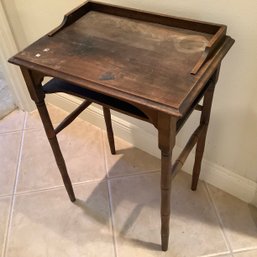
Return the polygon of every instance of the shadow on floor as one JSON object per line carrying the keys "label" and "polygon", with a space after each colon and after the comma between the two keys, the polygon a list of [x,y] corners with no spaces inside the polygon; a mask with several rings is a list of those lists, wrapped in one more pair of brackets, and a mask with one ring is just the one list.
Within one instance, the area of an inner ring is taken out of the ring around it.
{"label": "shadow on floor", "polygon": [[[133,229],[137,222],[141,213],[144,208],[149,208],[154,212],[160,209],[160,172],[144,174],[137,174],[138,178],[151,175],[153,178],[148,181],[144,188],[143,180],[136,186],[141,188],[143,194],[145,194],[144,199],[149,195],[149,199],[142,201],[142,196],[139,192],[141,190],[135,190],[139,194],[137,198],[134,191],[135,189],[133,184],[129,184],[136,176],[121,177],[112,177],[110,180],[107,176],[103,181],[116,181],[116,185],[113,194],[117,193],[115,189],[119,188],[118,192],[123,197],[115,197],[115,204],[112,205],[112,210],[114,216],[122,201],[133,203],[134,207],[126,220],[121,227],[116,226],[115,231],[116,234],[120,239],[128,241],[137,247],[150,249],[154,251],[160,251],[160,246],[159,242],[153,242],[141,240],[137,238],[131,238],[129,231]],[[192,220],[206,223],[211,226],[220,226],[217,218],[215,219],[207,217],[208,213],[206,210],[213,208],[210,202],[203,182],[199,181],[198,191],[194,192],[190,190],[191,180],[191,176],[182,172],[173,182],[171,216],[171,223],[172,221],[172,217],[183,217],[183,219]],[[99,223],[103,222],[103,219],[99,218],[97,215],[98,210],[90,209],[87,206],[99,189],[97,185],[93,192],[86,201],[79,199],[75,202],[75,205],[84,210],[86,214],[97,220]],[[118,176],[116,170],[116,165],[119,166],[119,162],[123,162],[126,156],[131,156],[131,152],[135,151],[135,148],[129,148],[122,150],[116,152],[124,156],[112,167],[109,173],[110,178],[114,169],[115,176]],[[242,202],[243,208],[248,208],[253,220],[254,220],[257,228],[257,209]],[[256,237],[256,234],[248,230],[244,231],[238,227],[235,226],[237,233],[244,234],[251,237]],[[151,221],[157,223],[160,231],[160,217],[155,217],[159,219]],[[120,189],[117,184],[123,180],[126,180],[128,184],[120,183]],[[234,215],[235,210],[231,210],[231,215]],[[126,192],[122,192],[123,187]],[[192,201],[189,206],[188,201]],[[94,204],[90,206],[94,209]],[[150,229],[148,233],[152,233]]]}

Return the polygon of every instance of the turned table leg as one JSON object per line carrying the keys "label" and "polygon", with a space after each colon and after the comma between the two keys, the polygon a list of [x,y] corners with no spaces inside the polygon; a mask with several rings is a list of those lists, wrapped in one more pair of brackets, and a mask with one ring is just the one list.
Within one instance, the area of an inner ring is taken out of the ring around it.
{"label": "turned table leg", "polygon": [[61,152],[59,144],[56,135],[56,133],[54,129],[47,109],[44,100],[45,94],[42,88],[42,82],[44,77],[41,73],[21,67],[21,70],[29,91],[30,95],[32,99],[36,104],[47,136],[53,152],[55,157],[56,162],[60,171],[64,184],[71,201],[73,202],[76,200],[70,179],[67,170],[63,156]]}
{"label": "turned table leg", "polygon": [[169,153],[162,151],[161,156],[161,234],[162,250],[167,252],[169,240],[169,231],[170,211],[170,203],[171,183],[171,153]]}
{"label": "turned table leg", "polygon": [[45,130],[47,136],[53,152],[57,165],[59,169],[66,189],[70,199],[73,203],[76,200],[71,182],[70,178],[69,177],[64,159],[57,139],[56,134],[54,129],[47,109],[44,101],[43,101],[36,103],[42,122],[44,126]]}
{"label": "turned table leg", "polygon": [[204,96],[202,113],[201,116],[200,120],[200,124],[204,126],[204,128],[197,142],[195,156],[195,161],[193,169],[192,181],[191,188],[194,192],[197,188],[197,186],[200,174],[201,169],[201,165],[204,151],[206,138],[210,116],[213,97],[215,86],[218,80],[219,72],[219,68],[218,68],[210,80],[210,84]]}
{"label": "turned table leg", "polygon": [[169,242],[169,232],[170,210],[170,205],[171,183],[171,164],[172,150],[175,144],[176,130],[176,120],[167,115],[160,113],[158,119],[159,144],[161,152],[161,242],[163,251],[167,251]]}

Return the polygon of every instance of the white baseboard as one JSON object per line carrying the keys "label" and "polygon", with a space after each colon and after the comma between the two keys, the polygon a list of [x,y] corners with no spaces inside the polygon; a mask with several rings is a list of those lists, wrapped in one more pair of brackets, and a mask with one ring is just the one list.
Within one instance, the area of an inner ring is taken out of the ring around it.
{"label": "white baseboard", "polygon": [[[221,166],[204,159],[202,165],[201,179],[214,186],[246,202],[257,206],[257,183],[256,183],[233,172]],[[160,152],[157,145],[157,133],[154,135],[145,130],[126,121],[116,116],[112,115],[112,122],[115,135],[131,143],[138,148],[150,154],[160,158]],[[54,94],[47,97],[47,101],[63,109],[68,112],[70,112],[78,106],[82,102],[77,98],[61,94]],[[104,120],[102,110],[93,105],[89,107],[86,111],[82,113],[80,117],[85,120],[101,128],[105,129]],[[182,169],[190,174],[191,173],[194,161],[194,154],[191,153]],[[176,146],[174,150],[174,158],[176,158],[182,149],[180,147]]]}

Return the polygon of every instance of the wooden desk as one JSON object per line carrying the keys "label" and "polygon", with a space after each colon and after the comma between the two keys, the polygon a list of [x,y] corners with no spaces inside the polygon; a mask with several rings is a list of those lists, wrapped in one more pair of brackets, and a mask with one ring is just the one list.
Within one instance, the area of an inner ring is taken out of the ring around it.
{"label": "wooden desk", "polygon": [[[20,66],[30,94],[37,106],[65,185],[72,202],[76,200],[57,139],[56,134],[69,124],[77,115],[93,102],[101,104],[104,108],[111,151],[115,153],[110,117],[110,108],[127,114],[153,124],[158,131],[158,144],[161,151],[161,230],[162,250],[166,251],[168,247],[170,211],[170,195],[172,178],[177,174],[195,144],[197,145],[192,180],[192,190],[196,190],[200,171],[215,84],[217,83],[221,61],[234,43],[233,39],[226,35],[226,26],[143,12],[92,2],[88,2],[67,14],[59,27],[43,37],[13,57],[8,61]],[[44,102],[45,93],[64,92],[87,99],[54,130]],[[176,135],[194,109],[202,112],[199,126],[192,135],[178,159],[171,165],[172,150],[175,144]],[[54,77],[48,84],[42,85],[44,76]],[[197,104],[204,96],[203,105]]]}

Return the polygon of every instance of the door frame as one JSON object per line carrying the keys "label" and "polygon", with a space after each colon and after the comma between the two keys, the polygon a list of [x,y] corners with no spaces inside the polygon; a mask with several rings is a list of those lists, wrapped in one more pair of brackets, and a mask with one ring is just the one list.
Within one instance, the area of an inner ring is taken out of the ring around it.
{"label": "door frame", "polygon": [[8,63],[8,59],[19,51],[13,34],[10,25],[8,21],[8,16],[5,10],[3,5],[2,0],[0,0],[0,36],[1,40],[0,57],[0,62],[3,69],[4,78],[14,97],[16,105],[21,109],[25,111],[31,111],[36,108],[30,97],[27,91],[27,89],[21,73],[18,67]]}

